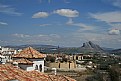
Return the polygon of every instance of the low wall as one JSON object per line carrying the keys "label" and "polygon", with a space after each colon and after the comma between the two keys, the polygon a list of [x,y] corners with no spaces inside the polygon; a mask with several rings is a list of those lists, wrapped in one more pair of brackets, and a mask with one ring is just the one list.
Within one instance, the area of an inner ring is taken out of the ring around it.
{"label": "low wall", "polygon": [[65,63],[49,63],[49,65],[48,66],[52,68],[64,68],[71,69],[76,68],[76,67],[75,63],[71,62],[73,63],[63,62]]}

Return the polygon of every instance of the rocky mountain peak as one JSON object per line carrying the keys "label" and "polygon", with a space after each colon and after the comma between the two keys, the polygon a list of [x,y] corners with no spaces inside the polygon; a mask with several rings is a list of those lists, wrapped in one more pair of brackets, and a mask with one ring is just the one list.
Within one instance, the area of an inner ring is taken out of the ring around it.
{"label": "rocky mountain peak", "polygon": [[99,45],[95,44],[90,41],[89,42],[83,43],[82,47],[81,48],[86,50],[97,51],[102,51],[103,50]]}

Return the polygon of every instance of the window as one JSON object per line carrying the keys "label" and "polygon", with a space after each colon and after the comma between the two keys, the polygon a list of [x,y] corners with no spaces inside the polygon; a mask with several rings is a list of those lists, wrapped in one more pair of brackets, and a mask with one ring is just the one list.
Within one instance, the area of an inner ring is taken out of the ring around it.
{"label": "window", "polygon": [[42,65],[40,63],[39,67],[41,73],[42,70]]}
{"label": "window", "polygon": [[35,69],[36,70],[38,70],[38,66],[36,64]]}

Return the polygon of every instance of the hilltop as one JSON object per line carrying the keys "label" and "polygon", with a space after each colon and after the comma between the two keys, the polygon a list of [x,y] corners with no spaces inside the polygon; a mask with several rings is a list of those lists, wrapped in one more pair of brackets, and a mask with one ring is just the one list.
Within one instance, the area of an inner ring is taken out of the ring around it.
{"label": "hilltop", "polygon": [[80,47],[62,47],[51,45],[43,45],[39,44],[41,45],[33,44],[27,45],[13,46],[6,46],[4,47],[8,47],[16,49],[22,49],[27,47],[30,46],[36,49],[41,52],[46,53],[56,53],[61,52],[59,53],[73,54],[80,53],[84,53],[95,52],[93,53],[98,52],[104,52],[103,48],[102,48],[98,45],[90,41],[88,42],[86,42],[82,44],[82,47],[80,44]]}

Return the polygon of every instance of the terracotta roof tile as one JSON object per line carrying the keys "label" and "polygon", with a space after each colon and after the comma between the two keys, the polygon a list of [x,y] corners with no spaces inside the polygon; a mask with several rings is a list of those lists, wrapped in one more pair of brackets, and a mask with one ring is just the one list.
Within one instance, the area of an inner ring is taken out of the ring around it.
{"label": "terracotta roof tile", "polygon": [[[23,70],[19,68],[16,68],[9,64],[5,64],[3,65],[4,64],[0,65],[0,73],[1,77],[0,75],[0,80],[4,81],[8,80],[15,79],[22,81],[48,81],[48,76],[39,72],[35,71],[32,71],[28,72]],[[1,70],[3,68],[6,70]]]}
{"label": "terracotta roof tile", "polygon": [[34,63],[26,59],[22,58],[23,59],[18,59],[13,61],[13,62],[17,62],[19,64],[32,64]]}
{"label": "terracotta roof tile", "polygon": [[15,53],[12,57],[16,58],[15,57],[30,58],[45,58],[45,55],[39,52],[31,47],[30,47],[23,49],[20,53],[16,54]]}
{"label": "terracotta roof tile", "polygon": [[48,75],[51,81],[77,81],[69,77],[61,75]]}
{"label": "terracotta roof tile", "polygon": [[34,71],[25,71],[19,68],[15,68],[13,65],[9,64],[0,64],[0,81],[14,80],[15,79],[21,81],[77,81],[73,79],[68,77],[68,78],[64,76],[56,75],[48,75],[40,72]]}

